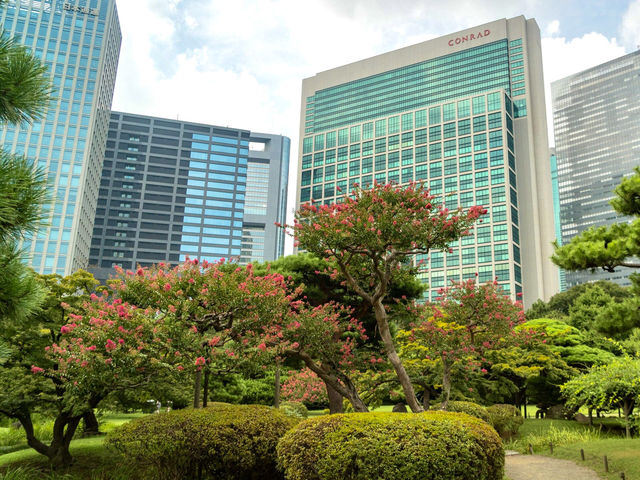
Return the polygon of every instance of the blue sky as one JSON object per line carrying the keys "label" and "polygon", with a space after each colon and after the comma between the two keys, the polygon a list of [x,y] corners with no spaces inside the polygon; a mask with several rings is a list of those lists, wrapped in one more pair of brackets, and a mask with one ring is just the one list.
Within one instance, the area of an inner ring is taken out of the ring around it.
{"label": "blue sky", "polygon": [[[640,42],[640,0],[394,0],[137,0],[117,0],[123,36],[123,41],[113,106],[117,110],[287,135],[292,141],[290,188],[290,210],[293,204],[296,173],[301,80],[323,70],[501,18],[523,15],[536,19],[541,30],[545,84],[638,49]],[[550,96],[547,90],[548,120],[551,129]]]}

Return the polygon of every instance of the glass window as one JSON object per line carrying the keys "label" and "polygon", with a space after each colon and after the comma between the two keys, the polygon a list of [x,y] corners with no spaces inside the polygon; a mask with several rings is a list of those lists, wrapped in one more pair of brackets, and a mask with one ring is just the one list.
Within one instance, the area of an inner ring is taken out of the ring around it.
{"label": "glass window", "polygon": [[436,124],[441,122],[441,108],[442,107],[438,106],[437,107],[433,107],[429,108],[429,124],[431,125]]}

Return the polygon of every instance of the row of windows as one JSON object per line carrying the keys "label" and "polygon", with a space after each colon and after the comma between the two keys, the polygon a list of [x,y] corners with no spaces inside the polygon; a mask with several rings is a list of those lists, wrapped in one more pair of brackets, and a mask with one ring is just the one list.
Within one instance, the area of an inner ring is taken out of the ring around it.
{"label": "row of windows", "polygon": [[[440,124],[429,127],[387,136],[384,128],[379,132],[384,138],[376,138],[375,142],[367,130],[374,124],[372,123],[362,125],[363,139],[362,148],[363,154],[371,153],[375,144],[376,153],[385,152],[388,142],[388,149],[392,150],[401,146],[417,145],[471,134],[473,129],[474,134],[502,127],[502,115],[499,111],[488,115],[475,116],[471,119],[467,119]],[[303,140],[303,154],[309,154],[313,151],[317,152],[325,149],[334,149],[336,145],[336,131],[320,134],[313,137],[308,137]],[[362,127],[358,125],[347,129],[338,130],[337,145],[342,146],[349,143],[360,145],[361,138],[360,131]],[[512,121],[508,114],[505,118],[507,123],[508,131],[512,132]],[[350,137],[346,135],[350,129]]]}

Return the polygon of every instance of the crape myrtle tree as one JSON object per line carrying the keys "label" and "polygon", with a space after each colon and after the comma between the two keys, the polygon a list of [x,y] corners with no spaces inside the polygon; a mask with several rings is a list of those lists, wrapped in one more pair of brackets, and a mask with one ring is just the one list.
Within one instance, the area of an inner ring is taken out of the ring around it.
{"label": "crape myrtle tree", "polygon": [[389,360],[395,371],[411,410],[415,412],[424,411],[416,397],[412,383],[396,350],[391,332],[389,316],[383,302],[390,294],[389,287],[395,272],[411,262],[411,255],[426,254],[432,249],[448,249],[448,244],[467,234],[475,222],[485,211],[482,207],[476,206],[464,211],[460,209],[450,212],[436,200],[422,184],[413,183],[405,187],[375,184],[369,189],[357,188],[340,203],[319,206],[304,204],[297,213],[294,224],[291,228],[299,247],[334,263],[338,273],[350,288],[372,307],[376,320],[377,328]]}
{"label": "crape myrtle tree", "polygon": [[[12,395],[0,396],[0,412],[21,422],[26,434],[28,445],[47,457],[54,467],[70,465],[72,458],[69,451],[69,445],[84,414],[99,405],[102,400],[117,392],[144,389],[158,379],[163,379],[174,370],[171,363],[174,358],[169,330],[164,322],[151,309],[144,311],[121,301],[93,294],[91,299],[76,313],[68,313],[68,323],[61,326],[59,332],[51,333],[57,340],[44,348],[44,356],[35,364],[31,365],[31,380],[19,382],[19,391],[14,390],[15,383],[5,376],[1,376],[3,391],[10,391]],[[52,441],[48,444],[37,438],[32,421],[32,414],[42,408],[54,414]]]}
{"label": "crape myrtle tree", "polygon": [[610,410],[616,408],[621,408],[625,418],[626,437],[630,438],[631,416],[640,399],[640,359],[634,359],[625,356],[617,358],[608,364],[593,367],[589,372],[572,379],[561,387],[568,404],[576,408],[583,406],[598,410]]}
{"label": "crape myrtle tree", "polygon": [[410,359],[427,361],[427,365],[434,359],[438,360],[441,373],[443,396],[442,408],[446,410],[450,398],[453,369],[458,368],[476,369],[484,373],[488,372],[482,365],[486,351],[504,348],[514,343],[518,335],[514,328],[525,320],[521,302],[513,302],[510,297],[504,294],[496,282],[477,285],[474,278],[460,283],[454,282],[451,287],[440,289],[441,301],[418,308],[418,321],[409,331],[400,331],[398,335],[402,346],[403,355]]}
{"label": "crape myrtle tree", "polygon": [[[301,298],[312,306],[316,306],[331,302],[351,307],[352,316],[360,321],[367,332],[374,332],[376,328],[376,320],[371,305],[354,292],[336,273],[335,266],[323,259],[308,252],[304,252],[279,258],[272,262],[254,266],[257,273],[270,271],[280,273],[287,278],[291,288],[299,289]],[[398,324],[406,317],[408,322],[411,316],[405,307],[412,301],[419,298],[424,290],[424,284],[418,280],[410,269],[395,270],[389,286],[389,294],[383,303]],[[370,371],[371,378],[364,378],[368,375],[357,374],[356,382],[362,395],[366,396],[365,403],[371,404],[372,394],[371,387],[375,388],[380,378],[380,372]],[[330,413],[341,413],[343,409],[343,397],[328,384],[326,384]],[[379,340],[375,337],[368,339],[367,345],[373,350],[378,348]],[[370,364],[369,370],[374,366],[379,370],[380,364]],[[384,385],[390,384],[385,380]]]}
{"label": "crape myrtle tree", "polygon": [[282,398],[287,401],[298,402],[309,404],[328,404],[327,390],[323,381],[320,377],[311,370],[306,367],[298,371],[290,370],[282,385]]}
{"label": "crape myrtle tree", "polygon": [[281,319],[286,316],[291,298],[283,276],[272,272],[261,276],[254,274],[252,266],[241,267],[221,261],[216,263],[189,259],[174,267],[163,263],[147,268],[138,268],[135,272],[118,270],[119,276],[109,283],[122,299],[143,308],[151,307],[157,309],[173,325],[176,354],[180,359],[176,368],[192,370],[194,374],[194,407],[200,407],[200,393],[204,389],[203,404],[207,405],[209,381],[211,374],[226,374],[239,371],[250,357],[242,351],[249,341],[243,338],[251,328],[257,328],[268,319]]}
{"label": "crape myrtle tree", "polygon": [[300,300],[291,301],[290,310],[284,318],[267,317],[262,319],[258,328],[254,328],[247,332],[245,339],[266,355],[265,363],[267,358],[289,358],[304,362],[305,366],[352,404],[354,411],[367,412],[368,408],[360,396],[357,386],[353,379],[356,372],[366,367],[373,359],[377,362],[382,360],[373,356],[366,344],[368,337],[361,322],[350,315],[351,311],[346,307],[333,303],[329,303],[313,307]]}

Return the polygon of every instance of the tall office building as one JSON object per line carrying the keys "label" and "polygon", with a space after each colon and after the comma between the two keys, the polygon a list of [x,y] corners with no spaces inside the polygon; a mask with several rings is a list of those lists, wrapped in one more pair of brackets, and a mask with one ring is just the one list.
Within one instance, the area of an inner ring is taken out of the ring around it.
{"label": "tall office building", "polygon": [[[556,152],[557,156],[562,243],[566,244],[575,236],[590,227],[608,225],[623,221],[612,209],[609,202],[613,197],[613,191],[623,177],[631,175],[634,167],[640,165],[640,61],[640,50],[552,83],[552,95]],[[596,271],[566,272],[567,287],[586,282],[598,280],[610,280],[623,285],[631,284],[627,276],[634,271],[624,268],[617,268],[615,272]]]}
{"label": "tall office building", "polygon": [[284,232],[273,224],[285,222],[290,141],[287,137],[125,113],[112,112],[91,249],[90,268],[99,280],[107,280],[116,264],[128,269],[160,262],[177,263],[187,256],[215,261],[221,258],[236,260],[240,263],[273,260],[284,254]]}
{"label": "tall office building", "polygon": [[500,20],[323,72],[303,80],[297,202],[327,203],[336,201],[338,186],[344,192],[354,181],[365,186],[373,183],[424,181],[448,208],[478,204],[488,207],[489,214],[471,235],[452,245],[452,253],[432,252],[422,277],[429,285],[431,298],[436,297],[438,288],[457,280],[479,277],[480,281],[488,281],[497,276],[501,285],[513,294],[522,292],[525,306],[540,298],[547,299],[558,290],[558,272],[550,261],[554,236],[553,211],[539,29],[534,19],[516,18]]}
{"label": "tall office building", "polygon": [[53,85],[53,97],[42,120],[33,124],[0,128],[0,145],[12,152],[24,154],[47,172],[52,200],[46,227],[41,228],[35,237],[22,245],[31,258],[32,267],[38,272],[68,274],[78,269],[87,267],[103,157],[120,48],[121,34],[114,0],[10,0],[0,10],[0,23],[6,34],[15,37],[43,60],[49,68]]}

